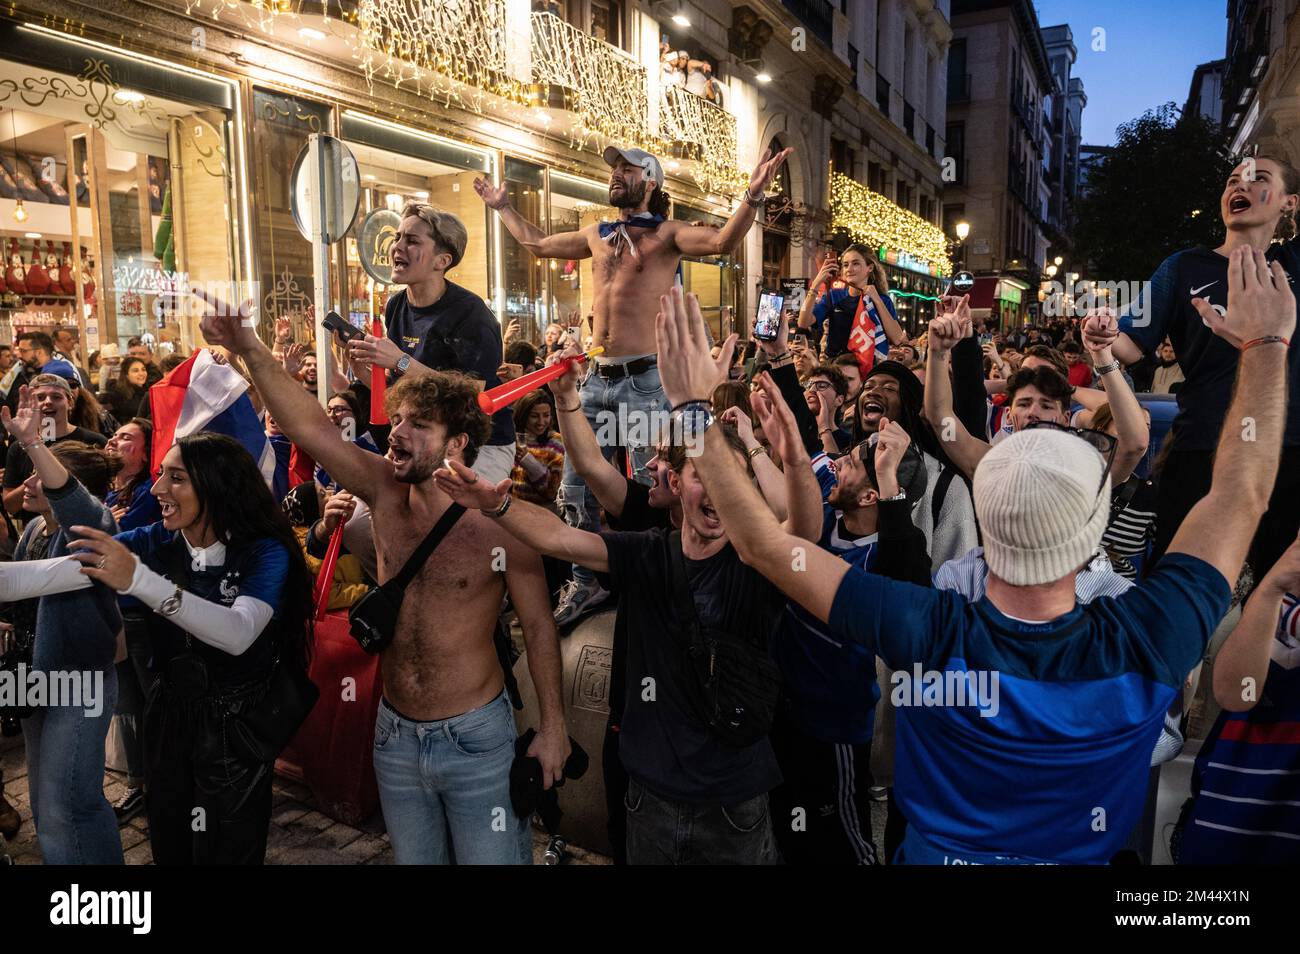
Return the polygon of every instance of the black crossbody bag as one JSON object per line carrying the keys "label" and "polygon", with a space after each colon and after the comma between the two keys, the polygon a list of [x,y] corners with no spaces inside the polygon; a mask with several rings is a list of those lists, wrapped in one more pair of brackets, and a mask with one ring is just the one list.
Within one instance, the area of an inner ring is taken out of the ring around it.
{"label": "black crossbody bag", "polygon": [[724,631],[701,626],[690,587],[679,531],[674,531],[669,540],[673,570],[670,579],[679,616],[688,629],[689,641],[685,651],[687,692],[698,714],[714,737],[726,745],[741,748],[754,744],[769,735],[782,685],[780,669],[768,653],[750,641]]}
{"label": "black crossbody bag", "polygon": [[372,588],[349,609],[350,632],[364,651],[373,654],[381,652],[391,644],[396,632],[397,621],[406,588],[465,511],[463,506],[453,503],[447,510],[408,559],[398,574],[384,584]]}

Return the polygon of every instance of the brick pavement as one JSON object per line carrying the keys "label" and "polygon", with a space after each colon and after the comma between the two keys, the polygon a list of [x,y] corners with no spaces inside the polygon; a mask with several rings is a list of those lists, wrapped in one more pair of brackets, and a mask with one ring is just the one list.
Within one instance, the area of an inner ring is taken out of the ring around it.
{"label": "brick pavement", "polygon": [[[266,862],[277,865],[309,864],[328,865],[393,864],[393,850],[378,814],[358,828],[335,821],[315,809],[309,789],[303,785],[277,776],[274,787],[273,806]],[[3,769],[5,795],[23,816],[23,825],[15,839],[7,845],[9,853],[17,864],[41,864],[41,860],[30,815],[25,758],[21,738],[0,740],[0,765]],[[120,829],[124,854],[127,864],[152,864],[147,822],[141,814]],[[610,859],[574,846],[570,848],[570,864],[610,864]],[[116,801],[124,792],[124,776],[106,771],[105,793],[110,803]],[[546,836],[534,830],[534,862],[541,865],[546,844]]]}

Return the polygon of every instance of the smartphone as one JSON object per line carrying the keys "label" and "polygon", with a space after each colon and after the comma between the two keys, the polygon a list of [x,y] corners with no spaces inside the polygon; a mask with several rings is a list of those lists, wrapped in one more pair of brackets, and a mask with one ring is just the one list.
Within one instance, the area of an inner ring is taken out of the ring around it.
{"label": "smartphone", "polygon": [[344,319],[336,312],[330,310],[320,324],[328,331],[339,334],[346,343],[357,339],[364,338],[365,334],[363,331]]}
{"label": "smartphone", "polygon": [[982,333],[979,337],[979,342],[982,346],[993,342],[993,335],[990,333]]}
{"label": "smartphone", "polygon": [[784,296],[770,292],[762,292],[760,296],[756,321],[754,328],[754,337],[763,341],[774,341],[778,336],[783,315]]}

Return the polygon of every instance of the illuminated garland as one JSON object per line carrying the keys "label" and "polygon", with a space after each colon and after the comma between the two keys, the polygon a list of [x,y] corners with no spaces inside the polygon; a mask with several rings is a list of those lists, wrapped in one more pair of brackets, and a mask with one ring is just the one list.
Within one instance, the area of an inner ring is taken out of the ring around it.
{"label": "illuminated garland", "polygon": [[689,147],[690,158],[696,162],[694,179],[704,192],[737,195],[749,182],[737,167],[737,124],[735,116],[711,102],[679,86],[662,87],[660,105],[660,135],[666,142]]}
{"label": "illuminated garland", "polygon": [[831,198],[832,228],[846,230],[854,242],[861,242],[873,248],[884,246],[906,252],[917,258],[938,265],[941,274],[951,274],[952,267],[949,259],[946,237],[941,229],[897,205],[884,196],[871,190],[840,173],[833,173],[831,177]]}

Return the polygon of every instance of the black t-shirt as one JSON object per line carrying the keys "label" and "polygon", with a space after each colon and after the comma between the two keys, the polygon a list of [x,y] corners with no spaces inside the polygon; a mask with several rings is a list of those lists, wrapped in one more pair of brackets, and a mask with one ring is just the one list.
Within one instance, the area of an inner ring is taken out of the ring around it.
{"label": "black t-shirt", "polygon": [[[685,692],[687,628],[679,618],[676,599],[671,586],[672,537],[668,530],[656,529],[641,533],[603,532],[609,556],[610,574],[621,591],[620,610],[628,622],[626,684],[628,689],[620,732],[620,755],[628,775],[666,798],[695,804],[726,805],[750,799],[775,787],[782,780],[770,743],[766,738],[744,749],[727,746],[713,738]],[[730,545],[705,561],[684,560],[700,624],[751,639],[769,651],[786,599],[773,585],[741,561]]]}
{"label": "black t-shirt", "polygon": [[[606,521],[613,531],[638,532],[659,528],[671,530],[670,510],[652,507],[649,502],[650,487],[626,478],[627,488],[622,513],[617,517],[606,511]],[[620,596],[614,622],[610,685],[609,692],[611,720],[616,725],[620,725],[625,701],[624,697],[627,642],[627,620],[621,594],[615,594]]]}
{"label": "black t-shirt", "polygon": [[[1180,450],[1214,450],[1231,400],[1240,352],[1209,329],[1191,303],[1191,297],[1202,297],[1219,310],[1227,309],[1228,258],[1208,248],[1198,247],[1177,252],[1160,265],[1140,299],[1140,315],[1136,306],[1120,318],[1120,328],[1149,355],[1156,350],[1167,334],[1186,378],[1176,395],[1180,411],[1172,427]],[[1288,351],[1288,410],[1284,441],[1285,446],[1300,446],[1300,370],[1300,349],[1294,341]],[[1300,274],[1300,239],[1270,246],[1266,258],[1281,263],[1295,291]]]}
{"label": "black t-shirt", "polygon": [[[7,490],[20,486],[33,472],[33,466],[26,451],[15,440],[8,448],[6,455],[3,487]],[[104,447],[108,440],[101,434],[75,426],[67,435],[54,439],[49,446],[66,441],[79,441],[97,447]]]}
{"label": "black t-shirt", "polygon": [[[385,324],[388,336],[404,352],[431,369],[459,371],[482,379],[487,390],[501,383],[496,373],[502,362],[503,349],[500,325],[484,302],[461,286],[447,281],[445,293],[430,306],[421,308],[409,304],[405,288],[390,298],[385,309]],[[505,408],[494,415],[488,445],[515,444],[516,436],[511,409]]]}

